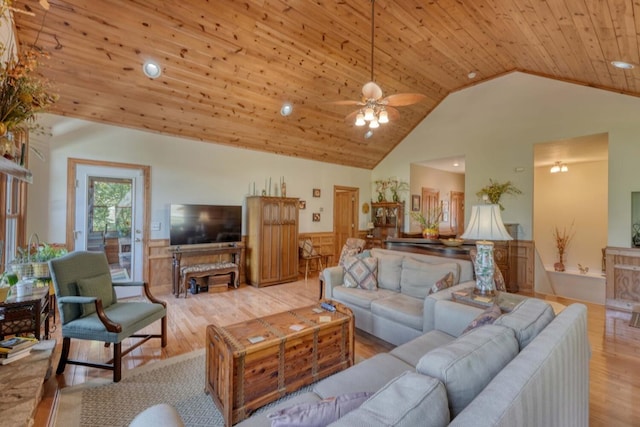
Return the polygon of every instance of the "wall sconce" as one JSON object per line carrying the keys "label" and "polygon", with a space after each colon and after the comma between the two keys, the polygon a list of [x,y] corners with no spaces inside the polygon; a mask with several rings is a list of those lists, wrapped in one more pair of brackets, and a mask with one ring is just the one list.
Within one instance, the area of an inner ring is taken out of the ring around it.
{"label": "wall sconce", "polygon": [[568,167],[563,163],[559,161],[558,161],[551,167],[550,172],[551,173],[566,172],[568,171]]}

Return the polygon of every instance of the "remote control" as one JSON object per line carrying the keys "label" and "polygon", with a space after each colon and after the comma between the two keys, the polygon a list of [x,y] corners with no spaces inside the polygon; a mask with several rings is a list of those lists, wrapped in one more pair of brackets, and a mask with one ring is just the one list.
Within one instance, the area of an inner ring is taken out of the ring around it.
{"label": "remote control", "polygon": [[335,312],[336,310],[335,306],[332,305],[326,302],[322,302],[321,305],[322,308],[326,310],[331,312]]}

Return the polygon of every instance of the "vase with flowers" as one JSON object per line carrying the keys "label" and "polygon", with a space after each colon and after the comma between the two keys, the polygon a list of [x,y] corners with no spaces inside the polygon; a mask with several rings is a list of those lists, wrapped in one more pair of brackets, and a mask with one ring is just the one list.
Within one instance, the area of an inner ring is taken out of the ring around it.
{"label": "vase with flowers", "polygon": [[443,213],[442,208],[439,206],[430,209],[424,214],[419,211],[411,212],[411,216],[413,220],[417,222],[421,225],[423,237],[427,239],[437,239],[439,236],[439,224]]}
{"label": "vase with flowers", "polygon": [[555,230],[554,228],[553,235],[556,242],[556,247],[558,251],[559,258],[558,262],[554,263],[554,270],[560,272],[565,271],[564,256],[566,249],[574,234],[573,229],[573,221],[568,232],[565,226],[561,233],[556,225]]}

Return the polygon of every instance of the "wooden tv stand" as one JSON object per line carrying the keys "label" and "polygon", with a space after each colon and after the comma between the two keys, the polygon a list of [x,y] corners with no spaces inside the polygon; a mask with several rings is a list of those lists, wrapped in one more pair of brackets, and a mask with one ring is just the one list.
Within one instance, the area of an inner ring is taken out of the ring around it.
{"label": "wooden tv stand", "polygon": [[[215,256],[230,254],[233,263],[240,267],[241,265],[241,256],[244,246],[242,243],[230,243],[223,246],[218,245],[214,246],[177,246],[169,248],[173,258],[172,265],[172,292],[178,298],[180,291],[180,275],[182,256],[192,257]],[[190,264],[200,263],[203,261],[197,261]]]}

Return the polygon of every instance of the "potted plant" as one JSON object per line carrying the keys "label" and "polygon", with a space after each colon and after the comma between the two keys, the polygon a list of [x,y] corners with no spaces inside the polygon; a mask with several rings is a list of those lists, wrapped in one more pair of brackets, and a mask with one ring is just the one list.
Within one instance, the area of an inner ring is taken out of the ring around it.
{"label": "potted plant", "polygon": [[481,199],[488,200],[492,204],[497,204],[500,206],[500,210],[504,210],[503,205],[499,202],[503,194],[516,195],[522,194],[522,191],[516,187],[509,181],[501,184],[490,179],[490,184],[484,187],[475,194]]}
{"label": "potted plant", "polygon": [[420,224],[422,228],[422,233],[424,238],[431,239],[437,239],[439,235],[439,223],[442,217],[442,208],[439,206],[428,210],[425,216],[422,212],[416,211],[411,213],[412,218]]}
{"label": "potted plant", "polygon": [[33,256],[33,277],[44,278],[50,276],[49,272],[48,261],[59,257],[66,254],[67,252],[66,248],[58,245],[51,245],[47,243],[44,243],[38,247]]}
{"label": "potted plant", "polygon": [[395,179],[388,179],[388,186],[391,191],[392,195],[392,200],[395,202],[399,202],[400,198],[398,193],[410,190],[409,189],[409,183]]}

